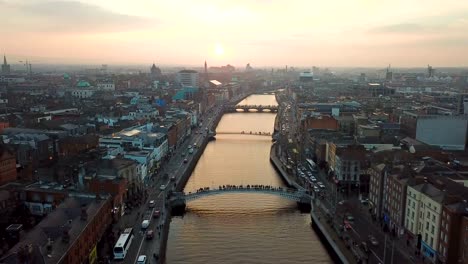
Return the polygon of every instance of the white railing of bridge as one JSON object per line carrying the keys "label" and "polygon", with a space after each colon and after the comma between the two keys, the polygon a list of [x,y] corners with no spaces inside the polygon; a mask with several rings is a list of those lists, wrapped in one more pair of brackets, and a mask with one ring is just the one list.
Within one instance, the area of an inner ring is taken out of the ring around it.
{"label": "white railing of bridge", "polygon": [[190,201],[209,196],[222,194],[229,193],[252,193],[269,194],[279,196],[291,200],[299,202],[304,195],[308,195],[303,190],[297,191],[292,192],[278,189],[242,188],[227,188],[225,189],[214,189],[199,191],[192,193],[185,194],[184,197],[185,201]]}

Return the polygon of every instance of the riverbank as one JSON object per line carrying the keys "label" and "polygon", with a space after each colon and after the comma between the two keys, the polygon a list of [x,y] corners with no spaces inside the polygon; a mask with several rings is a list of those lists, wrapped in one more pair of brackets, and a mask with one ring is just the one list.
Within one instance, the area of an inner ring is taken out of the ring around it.
{"label": "riverbank", "polygon": [[303,189],[303,187],[293,180],[291,176],[287,173],[285,165],[282,163],[277,155],[277,147],[276,143],[273,143],[270,150],[270,161],[273,165],[276,170],[280,175],[286,184],[290,187],[292,187],[299,190],[299,189]]}

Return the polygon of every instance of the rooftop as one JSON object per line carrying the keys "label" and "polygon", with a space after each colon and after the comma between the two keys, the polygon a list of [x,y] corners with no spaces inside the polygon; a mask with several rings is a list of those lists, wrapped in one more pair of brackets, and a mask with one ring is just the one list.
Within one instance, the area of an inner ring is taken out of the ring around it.
{"label": "rooftop", "polygon": [[[7,254],[0,262],[10,264],[15,264],[24,263],[21,252],[24,252],[24,248],[29,248],[26,253],[31,261],[30,263],[38,263],[42,264],[51,263],[59,263],[66,254],[75,241],[81,234],[105,204],[109,198],[99,200],[92,198],[82,198],[72,197],[67,199],[48,215],[33,229],[26,234]],[[48,243],[52,249],[49,254],[46,254]],[[64,238],[68,233],[68,243]]]}

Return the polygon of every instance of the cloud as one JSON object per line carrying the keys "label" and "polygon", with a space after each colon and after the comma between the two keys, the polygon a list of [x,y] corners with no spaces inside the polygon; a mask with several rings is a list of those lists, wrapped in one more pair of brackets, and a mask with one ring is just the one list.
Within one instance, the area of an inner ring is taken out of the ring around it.
{"label": "cloud", "polygon": [[116,32],[132,30],[152,26],[160,22],[153,19],[116,13],[112,12],[100,7],[73,1],[65,1],[31,2],[21,3],[0,1],[0,24],[2,24],[4,30],[30,32],[77,33],[83,33]]}
{"label": "cloud", "polygon": [[400,23],[398,24],[394,24],[381,26],[373,28],[369,30],[369,33],[379,34],[394,33],[412,33],[424,31],[428,29],[428,28],[423,26],[419,24],[409,23]]}

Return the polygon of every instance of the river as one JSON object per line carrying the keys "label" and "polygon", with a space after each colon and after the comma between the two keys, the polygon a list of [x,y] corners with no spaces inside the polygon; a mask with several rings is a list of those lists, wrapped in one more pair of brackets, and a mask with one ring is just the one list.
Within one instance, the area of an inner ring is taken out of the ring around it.
{"label": "river", "polygon": [[[333,263],[310,225],[310,216],[299,212],[295,203],[276,196],[261,194],[237,194],[233,193],[207,197],[189,202],[184,216],[172,218],[169,234],[166,260],[168,264],[179,263],[203,264],[210,263]],[[259,184],[277,186],[285,186],[282,180],[269,161],[271,137],[254,135],[220,134],[224,132],[239,132],[243,131],[262,132],[273,132],[273,126],[276,113],[231,113],[223,116],[217,128],[216,140],[209,143],[197,164],[185,188],[185,192],[194,191],[201,187],[217,187],[221,185]],[[239,104],[258,105],[270,105],[277,104],[274,95],[251,95]]]}

